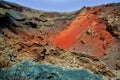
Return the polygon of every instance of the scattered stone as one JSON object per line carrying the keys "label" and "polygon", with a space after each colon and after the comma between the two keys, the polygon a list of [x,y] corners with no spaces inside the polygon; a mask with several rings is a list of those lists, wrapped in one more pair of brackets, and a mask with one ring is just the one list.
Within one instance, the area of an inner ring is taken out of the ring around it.
{"label": "scattered stone", "polygon": [[48,21],[47,20],[44,15],[40,15],[40,21],[44,22]]}
{"label": "scattered stone", "polygon": [[35,28],[37,27],[37,24],[32,22],[26,22],[25,25],[29,25],[30,27]]}
{"label": "scattered stone", "polygon": [[120,70],[120,61],[117,61],[116,66],[116,70]]}

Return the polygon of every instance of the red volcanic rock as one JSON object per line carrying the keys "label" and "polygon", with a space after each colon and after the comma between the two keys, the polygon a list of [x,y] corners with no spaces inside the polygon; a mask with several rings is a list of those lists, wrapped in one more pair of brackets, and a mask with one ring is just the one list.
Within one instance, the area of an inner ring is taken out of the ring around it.
{"label": "red volcanic rock", "polygon": [[68,50],[74,49],[76,51],[89,53],[95,56],[99,56],[103,55],[106,49],[107,48],[114,42],[114,38],[106,29],[107,27],[104,20],[100,19],[99,20],[99,16],[100,16],[102,12],[103,13],[105,7],[103,6],[99,6],[101,7],[87,8],[83,9],[83,10],[73,21],[68,27],[67,25],[67,29],[65,29],[62,31],[55,37],[54,46],[57,46],[62,48]]}

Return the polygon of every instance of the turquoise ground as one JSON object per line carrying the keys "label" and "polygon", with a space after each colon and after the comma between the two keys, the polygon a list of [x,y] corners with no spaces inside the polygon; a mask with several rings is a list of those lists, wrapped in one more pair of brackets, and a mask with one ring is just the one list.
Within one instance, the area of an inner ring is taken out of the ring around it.
{"label": "turquoise ground", "polygon": [[0,80],[2,79],[3,80],[104,80],[103,77],[103,76],[96,74],[94,74],[88,70],[83,68],[81,69],[65,68],[64,68],[60,66],[45,65],[39,64],[29,61],[24,61],[24,62],[17,64],[11,68],[7,69],[0,69]]}

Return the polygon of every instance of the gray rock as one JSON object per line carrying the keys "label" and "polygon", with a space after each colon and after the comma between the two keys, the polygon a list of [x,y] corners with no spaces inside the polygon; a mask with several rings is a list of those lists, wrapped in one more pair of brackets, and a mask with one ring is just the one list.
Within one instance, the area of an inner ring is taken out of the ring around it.
{"label": "gray rock", "polygon": [[42,15],[40,15],[40,21],[45,22],[48,20]]}
{"label": "gray rock", "polygon": [[9,10],[6,12],[8,16],[18,21],[22,21],[26,19],[25,18],[23,15],[16,11],[10,10]]}

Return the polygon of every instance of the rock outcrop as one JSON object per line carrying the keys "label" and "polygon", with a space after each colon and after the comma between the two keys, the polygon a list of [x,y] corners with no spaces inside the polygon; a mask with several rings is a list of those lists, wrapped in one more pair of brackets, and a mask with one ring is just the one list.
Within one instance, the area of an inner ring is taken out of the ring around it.
{"label": "rock outcrop", "polygon": [[104,5],[92,7],[84,7],[80,10],[72,12],[59,13],[57,12],[50,12],[40,11],[21,6],[17,4],[3,1],[1,0],[0,3],[0,70],[5,68],[9,68],[16,64],[25,60],[28,60],[36,62],[38,64],[42,64],[59,65],[65,67],[79,68],[83,67],[90,70],[91,71],[96,74],[100,74],[106,76],[104,77],[111,78],[111,79],[115,77],[115,71],[119,71],[120,69],[120,35],[120,3]]}

